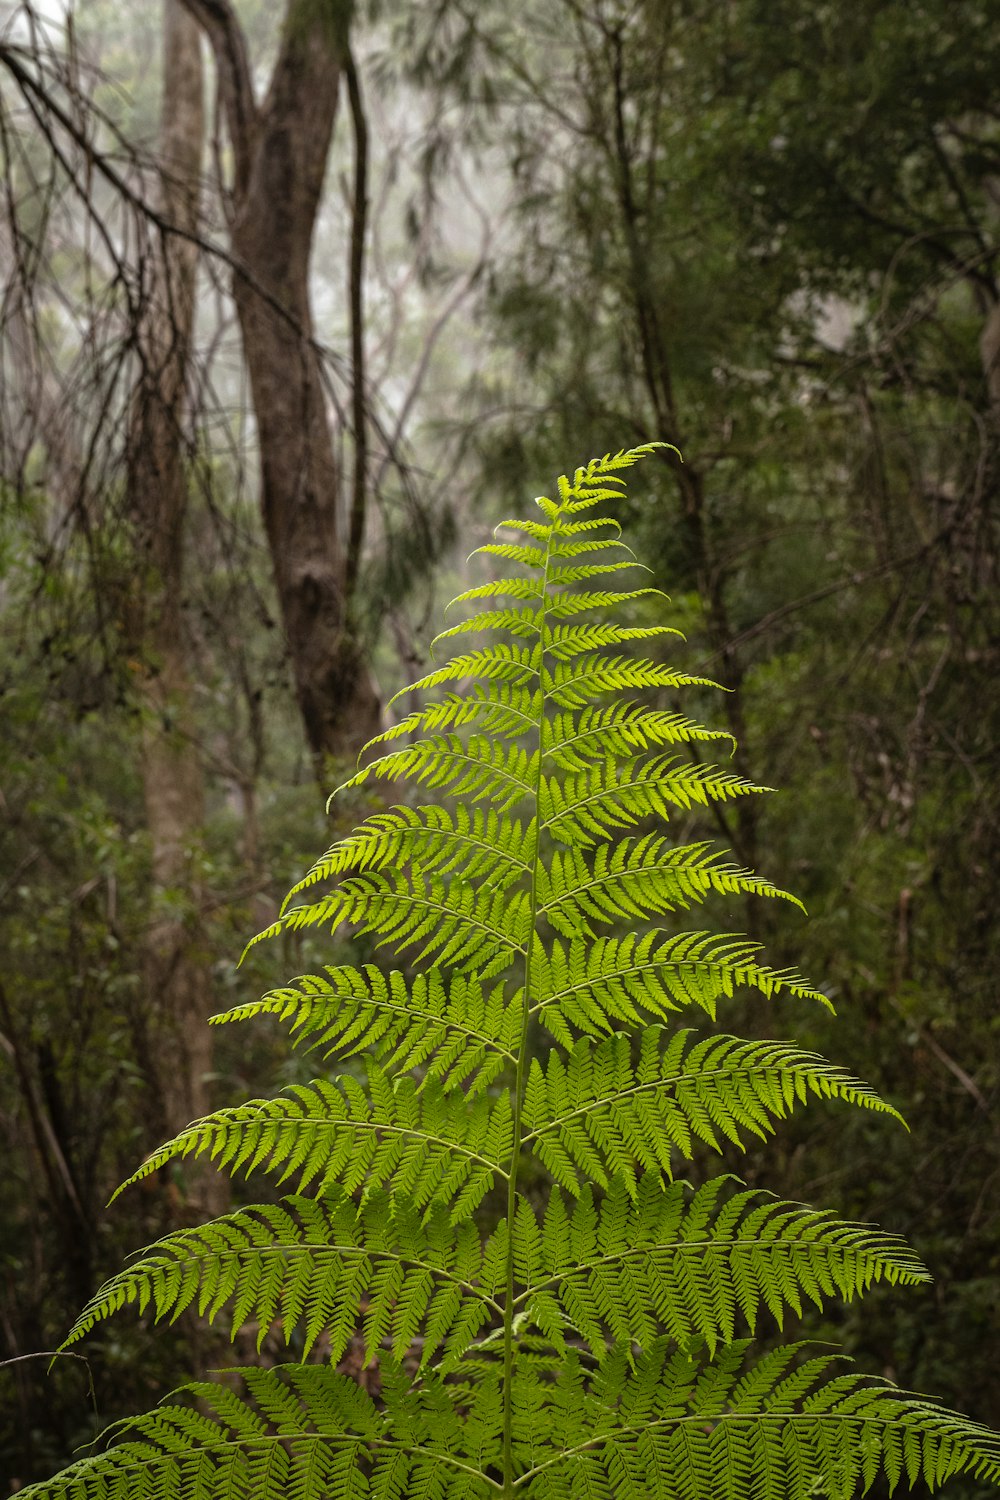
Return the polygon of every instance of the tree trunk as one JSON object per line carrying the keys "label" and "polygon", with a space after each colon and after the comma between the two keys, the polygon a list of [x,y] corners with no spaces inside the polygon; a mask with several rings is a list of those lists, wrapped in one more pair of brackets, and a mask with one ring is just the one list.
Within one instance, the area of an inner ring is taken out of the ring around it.
{"label": "tree trunk", "polygon": [[[141,755],[145,805],[152,850],[153,909],[146,944],[145,978],[155,1025],[155,1067],[161,1128],[172,1134],[207,1109],[213,1045],[206,1020],[211,1008],[208,956],[201,938],[199,853],[204,813],[203,770],[197,744],[182,611],[184,529],[188,494],[184,460],[183,423],[194,314],[198,251],[191,239],[166,234],[154,243],[150,264],[146,320],[139,341],[142,371],[131,415],[127,500],[140,562],[132,622],[142,704]],[[200,30],[177,0],[163,0],[163,100],[160,132],[161,194],[164,217],[190,235],[197,231],[205,119]],[[225,1205],[225,1184],[220,1175],[212,1170],[193,1176],[196,1207],[213,1213]]]}
{"label": "tree trunk", "polygon": [[329,15],[321,7],[290,0],[279,54],[263,104],[254,99],[244,38],[228,0],[182,0],[191,15],[200,21],[213,48],[234,159],[230,220],[234,293],[249,373],[260,446],[262,510],[302,718],[320,776],[329,757],[352,756],[380,728],[380,706],[351,619],[351,589],[358,559],[346,529],[320,357],[314,345],[309,283],[311,251],[338,104],[345,48]]}
{"label": "tree trunk", "polygon": [[[684,442],[674,389],[669,346],[651,276],[651,250],[641,230],[647,216],[638,196],[633,157],[628,144],[623,39],[615,32],[608,37],[613,99],[611,129],[603,132],[616,187],[629,267],[629,291],[635,319],[643,377],[654,422],[652,437],[670,442],[683,452]],[[679,461],[674,454],[664,454],[664,461],[674,476],[681,504],[681,518],[696,585],[703,604],[707,640],[719,665],[716,674],[727,691],[723,706],[735,744],[731,768],[749,778],[743,695],[744,671],[729,618],[722,572],[714,558],[707,529],[704,475],[695,463]],[[756,868],[758,841],[758,813],[753,796],[737,800],[731,826],[719,808],[712,809],[741,863]],[[748,928],[755,931],[759,907],[758,897],[746,898]]]}

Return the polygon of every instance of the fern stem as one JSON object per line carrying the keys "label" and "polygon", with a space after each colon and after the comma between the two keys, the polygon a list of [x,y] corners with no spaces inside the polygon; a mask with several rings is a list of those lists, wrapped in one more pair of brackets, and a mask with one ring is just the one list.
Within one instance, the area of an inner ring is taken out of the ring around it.
{"label": "fern stem", "polygon": [[[521,1024],[517,1055],[512,1116],[512,1146],[508,1186],[507,1213],[506,1290],[504,1304],[503,1405],[503,1500],[513,1500],[515,1483],[512,1445],[513,1391],[513,1328],[515,1304],[515,1222],[518,1170],[522,1146],[521,1133],[526,1074],[528,1032],[532,1011],[532,974],[539,907],[538,874],[541,833],[541,789],[544,758],[545,694],[543,688],[540,695],[537,724],[537,750],[533,794],[534,801],[533,840],[530,867],[529,912],[525,953]],[[543,679],[546,633],[546,618],[555,518],[551,518],[546,543],[539,623],[539,683]]]}

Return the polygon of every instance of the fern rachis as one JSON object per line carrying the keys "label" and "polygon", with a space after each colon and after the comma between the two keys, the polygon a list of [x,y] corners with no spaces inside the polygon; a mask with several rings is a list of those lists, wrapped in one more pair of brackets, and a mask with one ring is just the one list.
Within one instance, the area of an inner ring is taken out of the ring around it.
{"label": "fern rachis", "polygon": [[[745,1332],[883,1282],[913,1284],[927,1275],[908,1247],[879,1231],[749,1190],[726,1175],[691,1188],[677,1173],[698,1149],[766,1137],[791,1110],[820,1097],[895,1115],[864,1082],[789,1043],[697,1034],[674,1021],[684,1011],[714,1015],[738,987],[828,1003],[800,974],[770,968],[739,935],[657,928],[717,893],[795,899],[708,846],[668,838],[676,813],[763,789],[677,752],[728,738],[640,695],[706,683],[632,651],[667,634],[666,627],[614,621],[655,599],[656,589],[614,587],[634,562],[601,506],[619,497],[622,473],[648,449],[596,459],[538,502],[543,520],[503,522],[504,538],[481,549],[495,566],[520,570],[466,591],[472,613],[438,638],[461,649],[416,684],[431,700],[379,736],[349,786],[406,781],[427,800],[377,813],[327,851],[294,889],[273,931],[349,926],[372,936],[398,967],[340,965],[300,979],[215,1019],[235,1024],[269,1013],[340,1072],[198,1120],[152,1155],[132,1181],[184,1156],[209,1156],[231,1173],[268,1175],[292,1195],[162,1239],[100,1289],[68,1336],[71,1343],[127,1305],[173,1320],[187,1306],[230,1327],[280,1328],[308,1363],[242,1371],[242,1390],[200,1382],[132,1424],[114,1445],[31,1492],[37,1496],[332,1500],[369,1494],[381,1500],[755,1497],[849,1496],[876,1481],[938,1484],[961,1471],[1000,1481],[1000,1439],[972,1422],[790,1345],[755,1358]],[[359,1327],[367,1359],[379,1359],[382,1387],[377,1401],[333,1368]],[[545,1204],[536,1203],[540,1175],[553,1182]]]}

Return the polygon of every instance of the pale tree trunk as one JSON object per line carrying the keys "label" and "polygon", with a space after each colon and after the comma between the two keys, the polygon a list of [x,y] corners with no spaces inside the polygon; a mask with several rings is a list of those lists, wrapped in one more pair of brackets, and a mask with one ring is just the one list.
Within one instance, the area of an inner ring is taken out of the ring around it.
{"label": "pale tree trunk", "polygon": [[[182,607],[184,534],[188,495],[183,436],[187,375],[193,330],[198,251],[192,237],[198,230],[201,168],[205,125],[200,30],[177,0],[163,0],[163,97],[160,133],[161,199],[164,220],[182,231],[155,241],[150,262],[146,319],[139,342],[142,371],[134,399],[129,436],[127,501],[139,562],[132,628],[137,651],[142,712],[141,751],[145,808],[152,849],[152,913],[146,942],[145,985],[153,1017],[152,1060],[162,1126],[171,1134],[207,1110],[213,1045],[206,1020],[211,1008],[208,954],[201,930],[199,852],[204,814],[203,768],[197,745]],[[198,1211],[218,1211],[225,1203],[224,1179],[212,1170],[192,1175],[194,1206]]]}
{"label": "pale tree trunk", "polygon": [[191,16],[199,20],[212,46],[234,163],[229,216],[234,263],[233,288],[251,386],[260,446],[262,510],[299,704],[309,744],[322,780],[327,759],[352,755],[380,728],[380,705],[352,623],[352,594],[363,527],[345,518],[320,358],[314,344],[309,282],[311,251],[346,59],[346,35],[339,37],[332,18],[337,6],[289,0],[279,54],[263,102],[255,99],[244,37],[229,0],[182,0]]}

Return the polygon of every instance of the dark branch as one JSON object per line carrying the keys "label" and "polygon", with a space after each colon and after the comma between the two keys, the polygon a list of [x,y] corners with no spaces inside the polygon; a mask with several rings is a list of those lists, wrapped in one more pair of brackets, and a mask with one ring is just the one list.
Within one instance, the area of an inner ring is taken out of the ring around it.
{"label": "dark branch", "polygon": [[364,271],[368,205],[368,129],[360,82],[349,43],[344,49],[344,62],[355,147],[354,176],[351,210],[350,281],[349,287],[352,370],[352,412],[354,431],[354,469],[345,566],[345,595],[349,610],[356,586],[365,532],[368,471],[367,403],[365,389],[364,290]]}
{"label": "dark branch", "polygon": [[234,155],[237,194],[244,192],[250,177],[254,142],[259,118],[243,33],[229,0],[179,0],[187,11],[201,26],[211,46],[216,65],[220,93]]}

